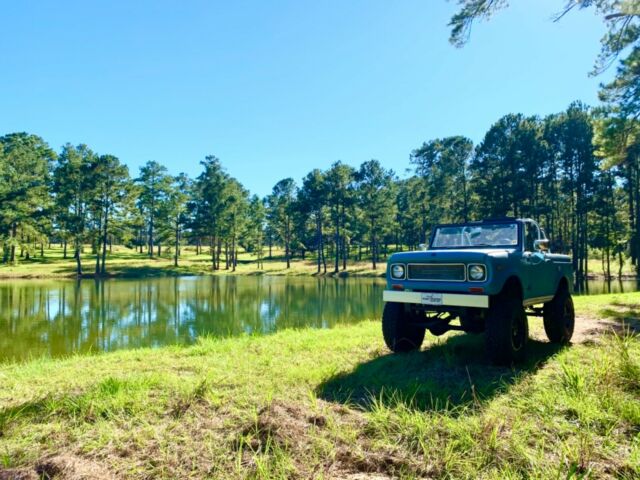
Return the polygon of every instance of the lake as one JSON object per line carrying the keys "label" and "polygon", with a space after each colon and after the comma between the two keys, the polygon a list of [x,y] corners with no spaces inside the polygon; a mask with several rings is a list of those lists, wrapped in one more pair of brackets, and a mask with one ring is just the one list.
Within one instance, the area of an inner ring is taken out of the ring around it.
{"label": "lake", "polygon": [[366,319],[381,317],[384,279],[348,279],[260,276],[199,276],[141,279],[82,280],[32,280],[0,282],[0,361],[13,360],[45,355],[57,357],[74,353],[177,344],[191,344],[201,335],[223,337],[243,334],[268,334],[280,329],[310,327],[329,328],[339,323],[353,323]]}
{"label": "lake", "polygon": [[[201,335],[223,337],[243,334],[268,334],[281,329],[310,327],[329,328],[340,323],[352,323],[381,317],[384,278],[351,278],[347,279],[261,276],[199,276],[141,279],[82,280],[25,280],[0,282],[0,361],[18,360],[46,355],[56,357],[77,353],[109,351],[123,348],[152,347],[175,344],[191,344]],[[639,289],[636,281],[612,282],[612,291],[630,291]],[[606,292],[608,286],[602,281],[590,281],[589,289],[590,294]]]}

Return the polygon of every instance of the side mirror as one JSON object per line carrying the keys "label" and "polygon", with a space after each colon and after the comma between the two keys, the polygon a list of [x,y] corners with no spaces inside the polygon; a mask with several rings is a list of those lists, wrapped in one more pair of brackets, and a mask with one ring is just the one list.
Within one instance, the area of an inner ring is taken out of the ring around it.
{"label": "side mirror", "polygon": [[549,240],[547,239],[539,239],[534,241],[534,245],[533,245],[535,250],[544,251],[548,251],[549,249]]}
{"label": "side mirror", "polygon": [[419,246],[420,250],[425,251],[427,250],[427,245],[423,243],[419,244]]}

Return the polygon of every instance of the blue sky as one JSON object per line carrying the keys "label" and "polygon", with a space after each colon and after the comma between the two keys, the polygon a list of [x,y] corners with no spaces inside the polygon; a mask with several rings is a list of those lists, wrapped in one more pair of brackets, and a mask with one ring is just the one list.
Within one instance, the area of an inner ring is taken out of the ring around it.
{"label": "blue sky", "polygon": [[279,179],[290,176],[298,182],[312,168],[325,168],[338,159],[355,166],[374,157],[404,176],[410,151],[431,138],[460,134],[479,142],[489,126],[505,113],[546,114],[562,110],[574,99],[596,105],[598,84],[612,77],[613,70],[595,78],[588,77],[605,27],[592,11],[573,12],[557,24],[550,20],[565,0],[520,0],[488,22],[475,25],[469,45],[459,50],[449,44],[447,22],[456,8],[455,2],[439,0],[232,1],[77,1],[26,1],[5,3],[0,34],[0,133],[27,131],[44,137],[56,150],[64,143],[85,143],[98,152],[114,154],[129,166],[134,176],[142,163],[152,159],[165,164],[173,175],[183,171],[195,177],[200,171],[199,161],[209,153],[219,157],[229,172],[253,192],[264,196]]}

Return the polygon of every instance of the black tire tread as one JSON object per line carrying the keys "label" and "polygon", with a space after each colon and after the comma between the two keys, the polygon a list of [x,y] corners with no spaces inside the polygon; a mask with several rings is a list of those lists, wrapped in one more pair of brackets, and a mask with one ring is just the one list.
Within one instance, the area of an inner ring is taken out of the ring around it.
{"label": "black tire tread", "polygon": [[521,299],[516,297],[503,294],[491,299],[491,303],[485,328],[485,343],[487,355],[491,362],[498,365],[507,365],[524,360],[526,353],[526,345],[519,350],[514,350],[511,341],[511,323],[513,316],[517,314],[524,323],[525,332],[528,339],[528,322]]}
{"label": "black tire tread", "polygon": [[407,352],[420,349],[425,336],[425,328],[418,327],[406,324],[408,319],[404,309],[404,305],[399,303],[387,302],[384,306],[382,324],[382,331],[385,343],[390,350],[396,353]]}
{"label": "black tire tread", "polygon": [[[546,334],[550,342],[560,344],[568,344],[572,338],[575,322],[575,314],[572,299],[569,290],[566,286],[561,286],[556,293],[553,299],[545,304],[543,310],[543,321]],[[564,314],[564,306],[567,301],[571,302],[571,319],[568,325],[565,323]]]}

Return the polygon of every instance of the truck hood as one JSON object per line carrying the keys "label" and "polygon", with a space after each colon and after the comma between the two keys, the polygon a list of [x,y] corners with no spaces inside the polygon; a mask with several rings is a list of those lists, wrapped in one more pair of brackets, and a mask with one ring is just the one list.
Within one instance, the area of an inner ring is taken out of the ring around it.
{"label": "truck hood", "polygon": [[398,262],[405,263],[412,262],[437,263],[451,261],[481,261],[488,257],[495,258],[506,258],[509,254],[514,252],[514,249],[477,248],[479,249],[436,250],[416,251],[394,253],[390,258],[389,263]]}

